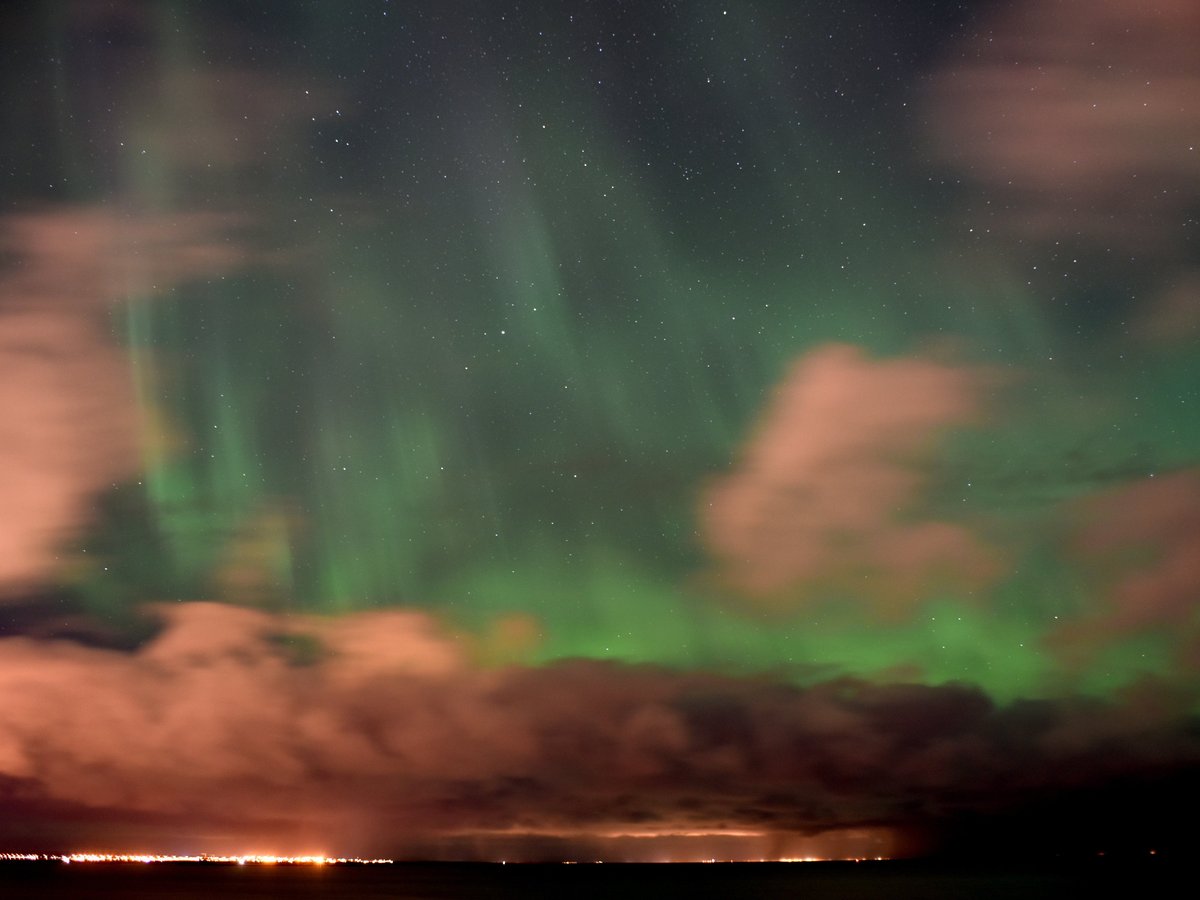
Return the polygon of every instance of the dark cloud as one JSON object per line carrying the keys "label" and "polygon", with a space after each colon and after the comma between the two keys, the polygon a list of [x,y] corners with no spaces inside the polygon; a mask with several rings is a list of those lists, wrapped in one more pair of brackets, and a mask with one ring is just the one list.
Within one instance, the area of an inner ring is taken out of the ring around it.
{"label": "dark cloud", "polygon": [[[415,852],[415,848],[517,846],[523,834],[586,847],[589,840],[677,835],[740,835],[760,849],[781,835],[864,829],[866,843],[884,834],[930,832],[976,816],[1013,817],[1072,793],[1098,794],[1112,784],[1142,783],[1151,792],[1200,761],[1200,740],[1178,702],[1146,702],[1162,693],[1150,684],[1128,701],[1042,700],[998,706],[971,686],[878,685],[849,679],[798,687],[770,681],[576,659],[540,668],[477,669],[425,614],[396,611],[330,619],[285,618],[214,604],[194,603],[164,608],[165,631],[134,654],[12,637],[0,642],[0,798],[9,810],[42,811],[34,820],[58,823],[62,842],[79,838],[96,818],[119,823],[125,834],[147,822],[187,823],[190,834],[249,835],[274,844],[318,839],[326,848]],[[309,661],[297,662],[283,637],[303,635],[321,646]],[[1115,808],[1087,829],[1093,837],[1124,814]],[[4,837],[21,840],[21,820],[8,816]]]}

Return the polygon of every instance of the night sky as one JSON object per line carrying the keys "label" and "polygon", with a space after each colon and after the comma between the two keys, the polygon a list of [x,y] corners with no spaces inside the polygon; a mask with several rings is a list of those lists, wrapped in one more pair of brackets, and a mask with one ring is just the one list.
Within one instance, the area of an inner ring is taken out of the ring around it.
{"label": "night sky", "polygon": [[462,857],[887,855],[919,851],[1138,852],[1183,845],[1165,815],[1200,798],[1200,10],[1192,0],[1016,0],[1010,3],[734,2],[79,2],[16,4],[0,13],[0,841],[0,850],[309,851]]}

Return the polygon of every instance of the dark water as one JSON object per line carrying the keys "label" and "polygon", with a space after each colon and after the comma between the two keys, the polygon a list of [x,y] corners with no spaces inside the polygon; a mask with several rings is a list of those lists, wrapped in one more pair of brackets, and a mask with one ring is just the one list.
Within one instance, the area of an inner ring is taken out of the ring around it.
{"label": "dark water", "polygon": [[1099,864],[1006,870],[998,867],[950,867],[919,863],[647,865],[506,865],[410,864],[374,867],[275,867],[168,864],[64,865],[60,863],[0,864],[0,897],[5,898],[341,898],[393,898],[397,900],[434,900],[438,898],[614,898],[620,900],[647,898],[768,898],[863,900],[947,900],[951,898],[1070,898],[1094,891],[1109,894],[1126,890],[1157,897],[1169,874],[1164,864]]}

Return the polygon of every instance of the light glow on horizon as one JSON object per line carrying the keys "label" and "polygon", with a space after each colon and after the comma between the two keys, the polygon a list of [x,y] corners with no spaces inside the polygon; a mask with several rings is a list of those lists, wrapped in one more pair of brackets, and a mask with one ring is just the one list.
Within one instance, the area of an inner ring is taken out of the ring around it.
{"label": "light glow on horizon", "polygon": [[210,854],[186,855],[119,853],[91,853],[79,852],[64,854],[36,854],[0,852],[0,861],[59,861],[67,864],[78,863],[198,863],[253,865],[374,865],[395,863],[393,859],[384,858],[330,857],[320,855],[306,855],[294,856],[263,854],[218,855]]}
{"label": "light glow on horizon", "polygon": [[[257,865],[261,866],[280,865],[303,866],[347,865],[388,865],[396,863],[393,858],[330,857],[319,855],[284,856],[267,854],[249,854],[229,855],[197,854],[193,855],[79,852],[59,854],[0,852],[0,862],[61,862],[65,864],[96,863],[137,863],[141,864],[162,863],[201,863],[231,865]],[[695,859],[657,860],[658,863],[791,863],[887,861],[888,857],[784,857],[777,859],[721,859],[713,858]],[[580,860],[564,860],[562,864],[578,864]],[[596,865],[604,860],[593,860]],[[499,864],[506,864],[508,860],[502,860]]]}

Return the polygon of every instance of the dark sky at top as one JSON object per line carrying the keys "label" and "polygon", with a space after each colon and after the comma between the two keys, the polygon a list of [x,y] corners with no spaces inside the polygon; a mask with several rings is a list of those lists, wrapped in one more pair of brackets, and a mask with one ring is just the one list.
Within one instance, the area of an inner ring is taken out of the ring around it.
{"label": "dark sky at top", "polygon": [[979,3],[154,3],[96,2],[22,4],[0,13],[0,802],[14,847],[102,840],[165,849],[311,848],[481,855],[536,846],[546,853],[709,855],[706,845],[749,854],[896,852],[954,832],[966,843],[1044,845],[1081,823],[1076,844],[1171,842],[1159,821],[1163,791],[1194,791],[1200,627],[1200,257],[1200,14],[1190,0]]}

